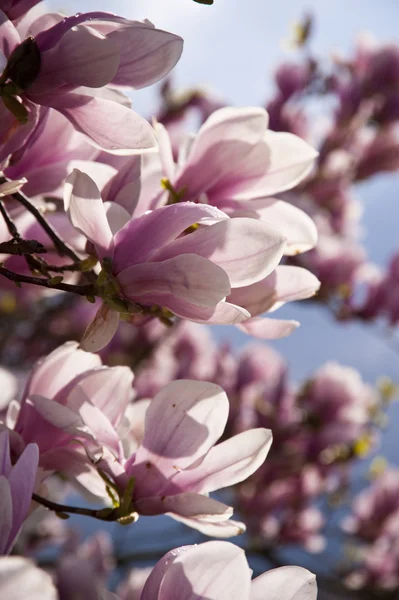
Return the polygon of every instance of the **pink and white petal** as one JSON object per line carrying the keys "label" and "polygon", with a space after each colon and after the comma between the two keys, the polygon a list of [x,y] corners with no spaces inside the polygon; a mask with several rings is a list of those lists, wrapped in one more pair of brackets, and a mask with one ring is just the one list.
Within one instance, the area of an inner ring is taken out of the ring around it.
{"label": "pink and white petal", "polygon": [[130,26],[118,28],[106,35],[118,46],[120,54],[120,62],[118,70],[111,83],[115,85],[126,86],[130,88],[139,89],[151,85],[166,76],[177,63],[183,50],[183,39],[169,32],[156,29],[149,23],[131,22]]}
{"label": "pink and white petal", "polygon": [[159,514],[172,513],[181,517],[188,518],[204,519],[208,522],[213,523],[217,523],[227,521],[233,515],[233,508],[212,498],[202,495],[194,493],[182,493],[176,495],[157,497],[157,496],[140,499],[135,502],[135,507],[140,514],[147,515],[155,515]]}
{"label": "pink and white petal", "polygon": [[[143,263],[154,257],[158,250],[176,238],[192,225],[210,218],[217,218],[228,219],[227,215],[212,206],[197,204],[189,202],[161,207],[132,220],[123,227],[115,236],[114,268],[116,273],[134,264]],[[134,247],[131,246],[134,239]],[[173,255],[185,253],[179,252]],[[169,259],[171,256],[164,257]]]}
{"label": "pink and white petal", "polygon": [[186,468],[202,457],[216,442],[222,435],[227,421],[229,406],[227,396],[221,387],[212,383],[188,380],[178,380],[170,383],[157,394],[147,409],[145,417],[145,429],[142,448],[157,457],[157,463],[159,467],[164,462],[174,474],[177,470],[171,463],[176,464],[177,459],[180,470]]}
{"label": "pink and white petal", "polygon": [[4,183],[0,184],[0,198],[1,198],[19,191],[27,181],[27,179],[26,178],[22,178],[14,181],[8,181]]}
{"label": "pink and white petal", "polygon": [[261,220],[278,229],[287,240],[287,244],[285,250],[285,255],[295,255],[309,250],[317,244],[318,234],[315,224],[311,218],[303,211],[290,203],[276,199],[260,199],[249,202],[249,208],[255,212]]}
{"label": "pink and white petal", "polygon": [[9,551],[10,547],[9,541],[13,522],[13,508],[11,491],[9,483],[5,476],[0,475],[0,495],[1,499],[0,506],[0,554],[4,554]]}
{"label": "pink and white petal", "polygon": [[80,415],[74,412],[67,407],[42,396],[36,396],[38,395],[30,397],[30,401],[36,410],[44,419],[63,432],[75,437],[83,437],[89,440],[95,441],[95,437],[90,429],[85,424]]}
{"label": "pink and white petal", "polygon": [[245,108],[226,107],[216,111],[211,115],[200,129],[191,147],[187,161],[174,183],[177,190],[187,186],[187,193],[189,198],[195,197],[215,186],[222,180],[224,176],[239,166],[249,155],[254,145],[261,141],[267,126],[267,114],[264,109],[255,107],[251,108]]}
{"label": "pink and white petal", "polygon": [[[118,169],[113,177],[103,191],[103,197],[107,200],[118,204],[125,208],[129,215],[132,215],[139,200],[141,185],[141,167],[142,157],[139,155],[135,155],[123,159],[124,162],[122,166],[116,165]],[[119,162],[120,158],[116,156],[116,160]],[[112,158],[113,155],[108,155],[108,158]]]}
{"label": "pink and white petal", "polygon": [[127,407],[133,398],[133,391],[132,384],[134,376],[130,368],[122,366],[111,367],[103,367],[84,374],[76,385],[86,394],[92,404],[96,406],[108,419],[112,423],[114,427],[117,427]]}
{"label": "pink and white petal", "polygon": [[33,368],[25,386],[23,397],[34,395],[42,395],[53,399],[71,380],[87,370],[101,366],[101,360],[99,356],[85,352],[79,349],[77,342],[67,342],[36,363]]}
{"label": "pink and white petal", "polygon": [[228,299],[230,301],[245,308],[254,317],[269,311],[273,311],[277,309],[287,302],[304,299],[314,296],[320,286],[320,281],[309,271],[301,267],[283,265],[279,265],[270,275],[261,281],[244,288],[234,288]]}
{"label": "pink and white petal", "polygon": [[113,310],[104,303],[102,303],[92,321],[86,329],[80,342],[80,349],[88,353],[97,352],[106,346],[113,338],[118,328],[120,319],[120,315],[117,311]]}
{"label": "pink and white petal", "polygon": [[204,518],[199,519],[182,517],[174,513],[168,513],[168,515],[175,520],[184,524],[194,529],[207,536],[221,538],[230,538],[245,533],[246,527],[244,523],[229,519],[225,521],[217,522],[210,521]]}
{"label": "pink and white petal", "polygon": [[198,467],[184,471],[178,474],[174,480],[175,484],[189,492],[207,493],[233,485],[242,481],[254,473],[265,460],[272,442],[272,434],[270,430],[264,429],[253,429],[239,434],[217,445],[211,449]]}
{"label": "pink and white petal", "polygon": [[126,225],[126,223],[130,220],[131,216],[125,208],[121,205],[116,202],[104,202],[104,208],[107,220],[113,236],[121,229]]}
{"label": "pink and white petal", "polygon": [[75,169],[67,178],[65,182],[64,203],[64,207],[73,226],[95,245],[100,258],[112,255],[112,249],[113,235],[107,219],[106,214],[100,192],[96,184],[87,174]]}
{"label": "pink and white petal", "polygon": [[37,567],[32,561],[20,556],[13,556],[9,557],[0,557],[0,587],[3,597],[8,600],[20,600],[24,598],[31,600],[56,600],[59,596],[51,576],[45,571]]}
{"label": "pink and white petal", "polygon": [[265,176],[258,182],[259,192],[262,191],[262,195],[273,195],[291,189],[300,183],[311,171],[318,155],[317,151],[301,138],[293,134],[285,132],[275,132],[268,130],[265,134],[265,139],[268,144],[270,149],[270,162]]}
{"label": "pink and white petal", "polygon": [[97,406],[93,405],[85,390],[78,384],[72,390],[68,397],[66,407],[74,413],[79,416],[82,422],[93,435],[95,439],[100,445],[108,448],[114,455],[119,457],[121,450],[120,440],[118,435],[107,417]]}
{"label": "pink and white petal", "polygon": [[262,279],[271,273],[276,267],[283,256],[286,240],[282,235],[267,225],[257,220],[249,218],[236,218],[232,219],[224,219],[208,227],[202,227],[191,233],[174,241],[157,253],[156,260],[163,260],[184,253],[195,253],[211,260],[225,270],[229,277],[232,287],[240,287],[249,285]]}
{"label": "pink and white petal", "polygon": [[211,541],[193,547],[187,551],[179,554],[165,572],[159,594],[156,598],[160,600],[174,600],[176,596],[176,590],[179,590],[178,595],[186,600],[195,600],[202,598],[209,600],[249,600],[251,581],[251,571],[249,567],[243,550],[237,546],[227,542]]}
{"label": "pink and white petal", "polygon": [[149,123],[143,118],[130,109],[118,103],[98,95],[91,95],[74,92],[65,94],[61,96],[55,94],[47,95],[47,99],[41,98],[41,103],[51,106],[63,114],[73,125],[76,130],[86,135],[94,146],[111,153],[121,155],[128,155],[156,149],[157,144],[154,132]]}
{"label": "pink and white petal", "polygon": [[[236,324],[244,321],[251,317],[250,313],[241,307],[224,301],[219,303],[214,307],[209,308],[205,307],[200,307],[176,298],[170,295],[151,295],[148,299],[149,304],[156,304],[166,307],[173,313],[178,316],[198,323],[215,324]],[[143,296],[143,304],[145,302]]]}
{"label": "pink and white petal", "polygon": [[268,571],[256,578],[252,582],[249,600],[264,600],[265,596],[269,600],[316,600],[317,596],[317,585],[315,575],[303,568],[294,566],[285,566]]}
{"label": "pink and white petal", "polygon": [[117,277],[121,289],[124,296],[130,299],[140,301],[141,296],[151,294],[168,294],[198,306],[213,307],[227,296],[231,290],[228,276],[222,268],[208,260],[195,254],[183,254],[161,262],[151,262],[132,266],[120,272]]}
{"label": "pink and white petal", "polygon": [[175,162],[174,162],[172,146],[168,131],[167,131],[166,127],[154,119],[153,124],[154,130],[157,137],[159,148],[159,156],[162,166],[164,175],[169,179],[172,180],[174,176],[175,172]]}
{"label": "pink and white petal", "polygon": [[17,534],[22,524],[28,513],[34,489],[39,459],[39,450],[37,445],[33,443],[27,445],[13,468],[9,478],[9,483],[12,497],[13,513],[13,523],[10,535],[11,542]]}
{"label": "pink and white petal", "polygon": [[253,317],[241,323],[237,324],[238,329],[251,336],[262,339],[278,339],[289,335],[300,326],[300,322],[293,320],[282,320],[258,317]]}
{"label": "pink and white petal", "polygon": [[[160,559],[156,564],[149,575],[140,596],[140,600],[159,600],[159,593],[163,578],[166,572],[181,553],[189,551],[194,546],[188,545],[190,546],[184,546],[171,550]],[[173,596],[170,600],[176,600]]]}
{"label": "pink and white petal", "polygon": [[91,27],[80,25],[69,30],[52,50],[42,53],[41,66],[39,76],[29,89],[29,94],[38,94],[48,91],[65,84],[69,84],[76,87],[83,86],[97,88],[102,87],[109,83],[118,71],[120,53],[118,47],[114,42]]}

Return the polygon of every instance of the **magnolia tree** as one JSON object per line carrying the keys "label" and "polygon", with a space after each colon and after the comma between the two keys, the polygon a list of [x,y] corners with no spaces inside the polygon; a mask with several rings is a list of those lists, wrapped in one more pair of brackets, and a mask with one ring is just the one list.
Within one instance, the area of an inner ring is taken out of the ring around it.
{"label": "magnolia tree", "polygon": [[[178,95],[168,79],[162,88],[163,105],[152,124],[132,110],[125,91],[144,88],[167,76],[179,60],[184,42],[178,35],[109,13],[49,14],[34,0],[0,1],[0,163],[0,280],[1,378],[0,403],[0,591],[5,598],[159,600],[315,600],[317,595],[316,576],[302,567],[286,565],[282,551],[287,544],[319,553],[326,544],[324,502],[345,496],[354,462],[375,446],[394,387],[387,381],[377,389],[366,384],[354,369],[329,362],[299,386],[291,383],[284,358],[260,341],[290,335],[300,323],[270,314],[289,301],[317,298],[339,318],[397,318],[391,290],[397,278],[394,259],[387,275],[370,266],[355,237],[356,221],[351,188],[356,181],[399,166],[394,126],[398,118],[399,52],[396,47],[359,47],[354,61],[338,60],[327,74],[307,52],[303,63],[282,65],[275,76],[279,92],[265,107],[230,107],[197,89]],[[399,477],[394,469],[385,471],[356,500],[342,527],[359,545],[355,561],[332,575],[319,577],[319,587],[343,595],[346,588],[396,589],[399,581]],[[134,529],[139,516],[166,515],[197,532],[194,543],[176,547],[171,536],[161,544],[156,533],[153,568],[140,569],[140,547],[124,554],[103,530],[82,542],[66,521],[73,514]],[[313,136],[305,109],[306,99],[315,95],[333,94],[339,101],[326,130]],[[205,324],[233,325],[256,340],[239,354],[212,340]],[[201,123],[196,135],[185,135],[185,117],[195,110]],[[299,30],[301,45],[307,44],[312,22],[307,19]],[[79,506],[68,502],[73,489],[81,494]],[[366,287],[361,304],[356,293],[359,287]],[[224,539],[243,534],[236,545]],[[116,567],[116,587],[108,581]]]}

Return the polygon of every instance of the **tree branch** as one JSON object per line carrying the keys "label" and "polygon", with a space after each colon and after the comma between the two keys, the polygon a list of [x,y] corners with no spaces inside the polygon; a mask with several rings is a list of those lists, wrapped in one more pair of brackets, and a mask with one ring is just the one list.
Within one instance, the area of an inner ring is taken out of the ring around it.
{"label": "tree branch", "polygon": [[50,289],[55,289],[76,294],[83,296],[95,296],[96,294],[95,286],[93,284],[81,285],[73,285],[55,281],[51,279],[46,279],[38,277],[22,275],[9,270],[3,266],[0,266],[0,274],[17,284],[26,283],[36,285]]}

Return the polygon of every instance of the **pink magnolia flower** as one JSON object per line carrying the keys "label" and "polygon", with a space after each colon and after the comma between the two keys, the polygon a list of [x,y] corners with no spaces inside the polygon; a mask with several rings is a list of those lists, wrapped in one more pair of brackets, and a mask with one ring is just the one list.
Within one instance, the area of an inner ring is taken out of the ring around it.
{"label": "pink magnolia flower", "polygon": [[[285,245],[285,237],[263,222],[248,218],[230,219],[226,214],[211,206],[187,202],[158,208],[134,219],[118,204],[104,205],[99,191],[93,180],[76,169],[67,179],[65,191],[65,206],[73,225],[91,241],[107,273],[111,272],[114,283],[114,294],[133,304],[133,313],[138,307],[161,307],[180,317],[203,323],[236,323],[252,317],[248,310],[225,300],[232,290],[261,281],[273,271],[281,258]],[[97,350],[106,345],[115,332],[119,321],[119,313],[110,309],[112,298],[105,297],[106,304],[102,306],[95,320],[88,329],[82,343],[85,349]],[[186,232],[194,224],[197,230]],[[130,312],[128,307],[120,312]]]}
{"label": "pink magnolia flower", "polygon": [[55,350],[45,358],[36,363],[27,381],[22,397],[20,410],[14,428],[25,444],[33,441],[38,445],[40,453],[39,465],[47,471],[58,471],[75,478],[93,492],[102,495],[104,488],[91,459],[104,448],[108,449],[114,459],[121,457],[122,449],[118,429],[121,424],[125,410],[133,395],[132,386],[133,374],[128,367],[103,367],[99,356],[85,352],[79,349],[76,343],[68,342]]}
{"label": "pink magnolia flower", "polygon": [[11,464],[9,439],[8,430],[1,430],[0,435],[0,496],[1,500],[0,521],[0,555],[9,553],[22,524],[27,515],[34,489],[38,463],[38,448],[36,444],[29,444],[14,465]]}
{"label": "pink magnolia flower", "polygon": [[0,596],[9,600],[40,600],[57,600],[58,596],[57,592],[50,575],[43,570],[34,565],[32,561],[19,556],[13,556],[9,557],[0,557]]}
{"label": "pink magnolia flower", "polygon": [[128,479],[134,478],[133,502],[134,510],[143,515],[153,515],[167,513],[174,518],[209,535],[229,537],[245,530],[245,525],[229,520],[233,512],[232,508],[207,496],[210,492],[233,485],[249,476],[263,463],[270,447],[272,436],[269,430],[259,428],[244,432],[219,444],[215,445],[223,432],[227,421],[229,406],[227,395],[219,386],[211,383],[186,380],[179,380],[168,384],[150,403],[145,415],[144,436],[139,448],[124,464],[125,475],[117,480],[120,485],[125,485]]}
{"label": "pink magnolia flower", "polygon": [[90,93],[90,88],[99,89],[108,84],[115,86],[141,88],[153,83],[168,73],[180,58],[183,42],[181,38],[157,29],[149,22],[135,22],[102,12],[92,12],[64,18],[60,15],[45,15],[35,20],[21,33],[2,12],[0,39],[4,55],[8,62],[2,76],[4,83],[10,82],[18,86],[21,98],[35,104],[52,107],[68,118],[76,130],[86,134],[93,144],[112,152],[125,154],[138,150],[153,149],[156,144],[152,129],[147,122],[125,106],[125,98],[113,89]]}
{"label": "pink magnolia flower", "polygon": [[[154,166],[154,159],[143,173],[141,196],[136,209],[136,214],[172,201],[192,201],[210,204],[222,210],[231,217],[243,217],[257,219],[272,226],[287,239],[283,254],[294,255],[306,251],[314,247],[317,241],[317,230],[311,218],[304,212],[291,204],[270,196],[294,187],[306,177],[310,171],[317,153],[303,139],[288,133],[278,133],[267,130],[268,115],[263,108],[233,108],[229,107],[215,111],[202,126],[194,139],[182,147],[177,165],[175,164],[167,131],[161,124],[155,125],[159,143],[159,164]],[[284,303],[279,297],[281,293],[280,285],[290,289],[290,300],[307,298],[315,294],[320,286],[317,278],[305,271],[298,271],[293,267],[263,281],[239,290],[240,301],[236,302],[233,294],[228,300],[245,308],[250,312],[252,319],[239,327],[247,333],[260,338],[273,338],[286,336],[300,324],[294,321],[283,321],[257,318],[260,314],[272,310]],[[161,176],[167,177],[167,191],[160,191],[158,182]],[[247,303],[241,303],[245,296]]]}
{"label": "pink magnolia flower", "polygon": [[166,554],[155,566],[144,587],[140,600],[222,600],[275,600],[316,600],[317,588],[315,576],[304,568],[292,566],[282,567],[268,571],[251,581],[252,572],[248,565],[244,551],[240,548],[228,542],[212,541],[195,546],[186,546],[175,549]]}
{"label": "pink magnolia flower", "polygon": [[[174,162],[167,130],[160,124],[154,125],[158,137],[160,169],[181,200],[205,202],[217,207],[233,216],[250,216],[270,223],[279,228],[287,239],[286,254],[296,254],[312,248],[317,240],[317,231],[310,217],[293,205],[271,197],[275,194],[291,189],[303,180],[311,171],[317,152],[303,140],[295,135],[267,130],[269,116],[263,108],[241,108],[225,107],[214,112],[207,120],[192,141],[181,148],[178,164]],[[167,193],[152,195],[145,189],[141,199],[141,209],[162,205],[169,198]]]}

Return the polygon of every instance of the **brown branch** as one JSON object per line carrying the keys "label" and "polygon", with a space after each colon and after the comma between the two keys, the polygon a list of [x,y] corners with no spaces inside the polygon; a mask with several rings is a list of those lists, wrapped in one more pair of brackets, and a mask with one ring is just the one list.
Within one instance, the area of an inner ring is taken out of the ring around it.
{"label": "brown branch", "polygon": [[68,284],[38,277],[22,275],[9,270],[3,266],[0,266],[0,275],[2,275],[8,279],[18,284],[26,283],[36,285],[50,289],[55,289],[76,294],[83,296],[95,296],[96,294],[95,286],[91,284],[83,285],[76,285]]}

